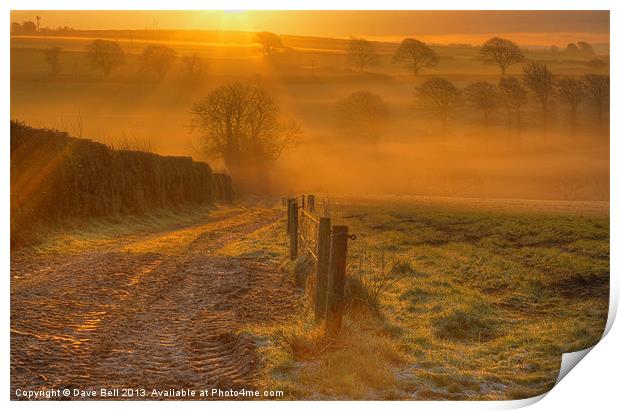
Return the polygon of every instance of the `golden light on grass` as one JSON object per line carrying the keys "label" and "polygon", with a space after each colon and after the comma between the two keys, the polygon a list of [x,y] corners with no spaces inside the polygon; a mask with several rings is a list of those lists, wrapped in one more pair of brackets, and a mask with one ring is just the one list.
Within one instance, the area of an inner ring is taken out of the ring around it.
{"label": "golden light on grass", "polygon": [[[44,25],[80,24],[84,27],[21,32],[11,37],[11,105],[12,121],[11,184],[11,320],[12,384],[26,387],[80,381],[91,386],[177,383],[236,385],[285,390],[285,399],[474,400],[526,398],[546,392],[556,380],[561,352],[580,350],[597,342],[605,325],[609,282],[609,127],[605,86],[609,73],[605,12],[586,15],[573,33],[566,29],[576,14],[547,13],[535,22],[513,15],[418,12],[289,12],[226,10],[218,11],[86,12],[42,12]],[[315,266],[304,242],[297,259],[290,260],[283,199],[316,194],[318,216],[325,211],[336,225],[346,225],[355,236],[348,243],[343,327],[337,335],[315,321]],[[578,105],[554,92],[552,105],[541,104],[525,69],[534,60],[556,79],[569,78],[585,88]],[[477,45],[498,34],[514,41],[513,65],[486,64]],[[406,36],[427,58],[423,65],[394,57]],[[108,71],[85,47],[104,43],[120,63]],[[503,70],[516,84],[525,84],[509,100]],[[10,19],[18,23],[31,18],[27,12],[14,12]],[[435,90],[447,90],[450,97],[444,108]],[[372,56],[355,61],[355,46]],[[70,139],[45,127],[57,127],[77,138]]]}

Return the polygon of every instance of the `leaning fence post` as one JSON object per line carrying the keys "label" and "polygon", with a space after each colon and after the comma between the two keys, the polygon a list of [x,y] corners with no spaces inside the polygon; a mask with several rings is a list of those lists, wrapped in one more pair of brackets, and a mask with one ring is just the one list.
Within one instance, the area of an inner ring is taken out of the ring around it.
{"label": "leaning fence post", "polygon": [[331,232],[330,255],[329,259],[328,282],[327,304],[326,311],[326,324],[328,333],[333,334],[337,334],[341,329],[344,306],[344,294],[346,278],[346,263],[348,239],[348,226],[333,226]]}
{"label": "leaning fence post", "polygon": [[316,283],[315,292],[315,307],[314,305],[315,319],[316,323],[319,323],[324,320],[325,316],[327,296],[329,262],[330,242],[331,218],[327,217],[321,217],[319,223],[317,250]]}
{"label": "leaning fence post", "polygon": [[315,210],[315,195],[308,195],[307,200],[307,204],[309,212],[314,212]]}
{"label": "leaning fence post", "polygon": [[291,201],[290,236],[290,260],[293,260],[297,258],[298,252],[298,206],[296,201]]}

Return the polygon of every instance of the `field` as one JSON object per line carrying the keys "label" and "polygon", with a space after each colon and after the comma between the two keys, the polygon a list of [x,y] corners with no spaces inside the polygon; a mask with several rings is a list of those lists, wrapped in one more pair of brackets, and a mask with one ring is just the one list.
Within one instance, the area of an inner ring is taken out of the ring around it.
{"label": "field", "polygon": [[402,262],[403,277],[379,299],[378,313],[357,315],[355,309],[346,317],[344,335],[336,342],[327,340],[313,328],[311,312],[303,313],[293,325],[263,331],[282,344],[264,349],[272,367],[266,385],[275,384],[301,398],[318,399],[510,399],[531,397],[548,391],[556,381],[562,353],[580,350],[595,344],[602,334],[607,319],[609,266],[609,224],[607,203],[533,202],[514,201],[496,202],[481,200],[395,197],[390,198],[338,197],[331,199],[332,221],[348,225],[357,238],[349,245],[348,276],[353,277],[378,275],[381,269],[376,258]]}
{"label": "field", "polygon": [[336,341],[327,339],[312,321],[305,278],[313,272],[302,257],[297,264],[288,264],[282,207],[263,200],[230,207],[222,206],[92,223],[50,235],[46,243],[11,254],[12,385],[26,388],[72,386],[81,389],[134,385],[159,387],[182,382],[184,386],[256,387],[284,391],[284,399],[503,399],[532,397],[551,389],[557,377],[561,354],[593,346],[601,336],[607,317],[609,266],[609,230],[608,203],[542,202],[499,202],[402,197],[341,197],[330,197],[332,220],[349,226],[358,238],[350,243],[348,271],[351,286],[366,269],[376,270],[376,256],[403,263],[402,278],[370,309],[351,310],[346,316],[344,330]]}

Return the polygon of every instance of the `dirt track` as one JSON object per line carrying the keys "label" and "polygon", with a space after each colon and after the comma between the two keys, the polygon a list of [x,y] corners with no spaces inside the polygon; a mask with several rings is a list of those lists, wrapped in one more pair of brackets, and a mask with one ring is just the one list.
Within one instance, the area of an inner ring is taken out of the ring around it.
{"label": "dirt track", "polygon": [[279,219],[282,212],[271,209],[236,210],[202,225],[115,241],[101,249],[93,248],[76,254],[36,255],[32,252],[12,255],[11,280],[11,397],[15,398],[15,389],[73,388],[98,390],[102,388],[139,388],[152,389],[189,388],[193,389],[251,387],[254,373],[258,370],[254,339],[240,331],[242,325],[255,323],[266,324],[284,319],[294,306],[294,285],[275,266],[247,259],[226,257],[218,250]]}

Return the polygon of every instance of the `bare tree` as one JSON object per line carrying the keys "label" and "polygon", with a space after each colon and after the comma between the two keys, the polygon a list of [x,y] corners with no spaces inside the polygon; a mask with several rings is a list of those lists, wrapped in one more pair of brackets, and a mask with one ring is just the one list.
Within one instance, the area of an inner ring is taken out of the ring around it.
{"label": "bare tree", "polygon": [[483,115],[484,124],[488,125],[489,118],[490,114],[498,108],[500,102],[500,98],[498,90],[496,86],[486,81],[479,81],[470,84],[465,88],[464,92],[466,100],[475,108],[481,111]]}
{"label": "bare tree", "polygon": [[345,136],[371,142],[376,142],[384,131],[388,115],[388,110],[387,105],[379,95],[366,91],[358,91],[345,98],[338,101],[335,106],[336,119],[338,128]]}
{"label": "bare tree", "polygon": [[374,44],[365,39],[359,38],[351,38],[347,48],[347,60],[350,65],[356,68],[363,73],[366,67],[376,66],[381,62],[375,49]]}
{"label": "bare tree", "polygon": [[140,67],[141,73],[154,72],[161,81],[172,65],[176,57],[176,52],[171,47],[163,45],[148,45],[143,51],[139,58],[141,62],[141,69]]}
{"label": "bare tree", "polygon": [[98,39],[95,40],[87,46],[87,52],[93,66],[103,71],[104,77],[108,77],[112,71],[114,69],[124,63],[124,52],[118,43],[106,40]]}
{"label": "bare tree", "polygon": [[598,118],[601,123],[604,117],[605,111],[609,104],[610,94],[610,77],[596,74],[588,74],[583,77],[583,79],[587,96],[594,105],[597,111]]}
{"label": "bare tree", "polygon": [[439,58],[436,52],[434,51],[425,43],[416,39],[408,38],[401,42],[393,57],[393,62],[402,64],[413,72],[417,76],[422,69],[426,67],[433,67],[437,65],[439,61]]}
{"label": "bare tree", "polygon": [[556,93],[560,99],[568,104],[570,109],[570,113],[569,117],[572,129],[575,130],[577,122],[577,115],[578,107],[583,101],[587,97],[585,85],[583,80],[572,77],[564,77],[557,81],[555,89],[556,89]]}
{"label": "bare tree", "polygon": [[283,47],[283,43],[280,37],[273,33],[269,32],[260,32],[255,34],[254,38],[255,42],[261,44],[263,49],[263,55],[268,56],[272,55],[276,50]]}
{"label": "bare tree", "polygon": [[483,44],[479,53],[483,56],[485,64],[495,64],[499,66],[502,76],[505,75],[506,71],[509,66],[523,61],[523,55],[517,44],[509,40],[497,37],[494,37]]}
{"label": "bare tree", "polygon": [[194,84],[201,79],[204,74],[205,68],[205,64],[203,60],[197,53],[194,53],[190,55],[183,56],[181,63],[181,79],[188,84]]}
{"label": "bare tree", "polygon": [[513,77],[502,77],[499,82],[498,88],[500,93],[500,95],[508,112],[510,120],[514,116],[516,126],[519,130],[521,126],[521,110],[524,105],[527,104],[528,99],[526,90],[518,79]]}
{"label": "bare tree", "polygon": [[279,111],[279,106],[271,94],[263,88],[239,83],[232,83],[217,88],[202,100],[193,105],[191,110],[192,125],[202,132],[202,141],[206,154],[223,159],[229,170],[234,173],[244,170],[253,170],[262,169],[277,159],[285,148],[292,144],[301,131],[299,125],[295,121],[281,122]]}
{"label": "bare tree", "polygon": [[442,124],[444,132],[447,125],[447,119],[450,112],[458,103],[460,99],[460,92],[450,81],[437,77],[433,77],[416,87],[416,94],[421,105],[430,109],[437,113]]}
{"label": "bare tree", "polygon": [[531,62],[523,68],[524,76],[524,82],[526,86],[541,106],[543,119],[543,125],[546,129],[549,113],[549,103],[554,91],[554,83],[552,74],[544,63],[536,62]]}
{"label": "bare tree", "polygon": [[46,63],[48,64],[50,69],[49,73],[50,77],[55,77],[59,74],[61,70],[60,61],[60,57],[62,50],[60,47],[53,47],[44,51],[44,55]]}

